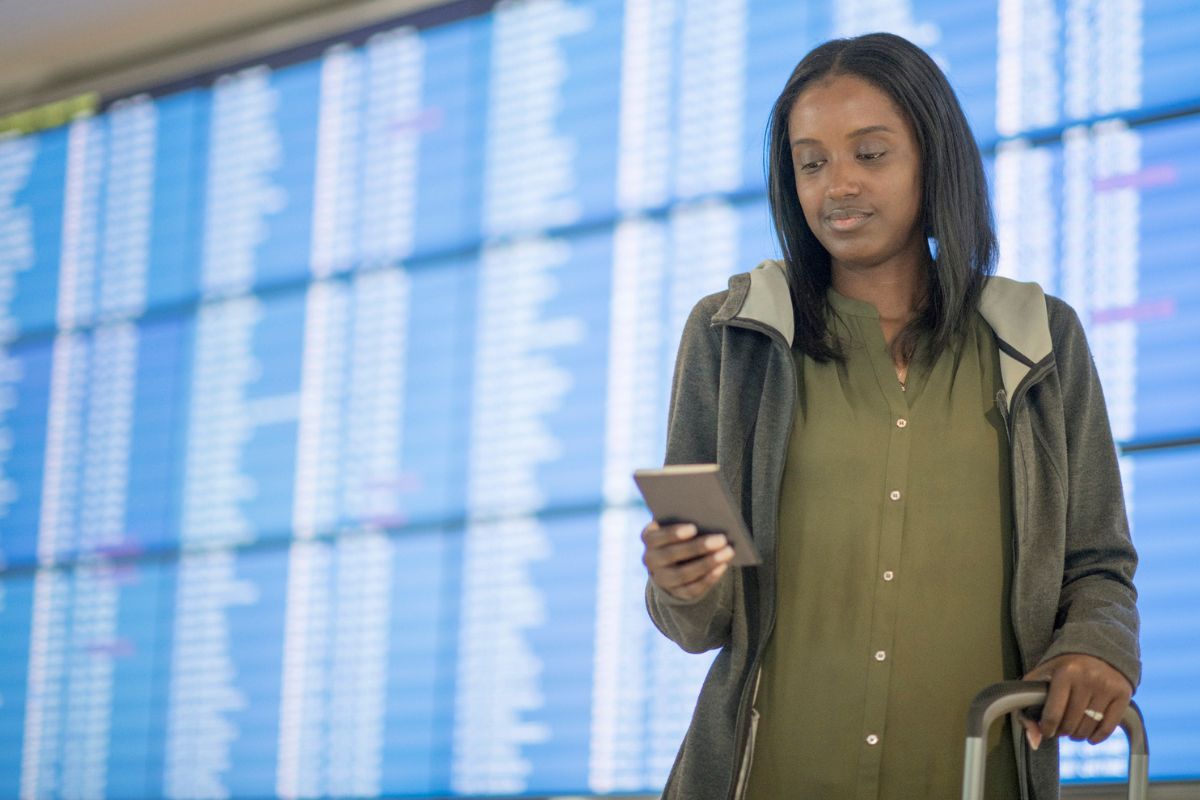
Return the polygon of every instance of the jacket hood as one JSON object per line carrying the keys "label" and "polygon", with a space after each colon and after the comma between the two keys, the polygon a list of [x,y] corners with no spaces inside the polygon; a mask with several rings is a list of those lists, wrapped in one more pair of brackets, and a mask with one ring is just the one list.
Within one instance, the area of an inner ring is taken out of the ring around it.
{"label": "jacket hood", "polygon": [[[1048,315],[1044,292],[1037,283],[1021,282],[1002,277],[989,277],[981,294],[979,311],[996,335],[1000,350],[1001,374],[1009,406],[1018,387],[1034,368],[1053,357]],[[730,277],[728,296],[712,319],[712,324],[747,323],[752,327],[765,326],[784,340],[790,349],[794,338],[794,318],[790,292],[783,262],[770,258],[748,272]]]}

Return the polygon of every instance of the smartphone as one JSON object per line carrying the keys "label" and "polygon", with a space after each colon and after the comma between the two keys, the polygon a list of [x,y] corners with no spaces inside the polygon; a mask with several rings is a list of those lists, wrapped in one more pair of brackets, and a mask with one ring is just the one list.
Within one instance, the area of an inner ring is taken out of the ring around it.
{"label": "smartphone", "polygon": [[753,566],[761,563],[762,559],[733,500],[729,489],[721,475],[717,464],[670,465],[659,469],[643,469],[635,471],[633,477],[654,518],[660,525],[684,523],[695,524],[700,534],[723,533],[735,551],[731,563],[736,566]]}

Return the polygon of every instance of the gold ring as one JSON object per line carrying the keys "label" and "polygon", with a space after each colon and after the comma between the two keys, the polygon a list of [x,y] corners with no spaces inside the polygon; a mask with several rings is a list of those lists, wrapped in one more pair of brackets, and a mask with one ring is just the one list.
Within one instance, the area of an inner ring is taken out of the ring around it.
{"label": "gold ring", "polygon": [[1102,721],[1104,716],[1101,712],[1091,709],[1086,709],[1083,713],[1088,717],[1098,722]]}

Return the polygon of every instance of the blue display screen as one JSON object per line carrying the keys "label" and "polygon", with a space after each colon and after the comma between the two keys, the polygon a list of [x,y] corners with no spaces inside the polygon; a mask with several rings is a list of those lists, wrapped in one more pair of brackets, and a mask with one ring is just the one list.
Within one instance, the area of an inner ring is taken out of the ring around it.
{"label": "blue display screen", "polygon": [[[655,630],[644,609],[640,530],[647,520],[630,474],[662,462],[674,351],[691,306],[777,251],[764,196],[763,137],[772,103],[801,55],[823,39],[884,28],[908,36],[936,57],[958,92],[986,160],[1001,248],[999,273],[1039,283],[1074,306],[1087,330],[1118,443],[1139,568],[1145,675],[1137,696],[1149,724],[1154,780],[1200,780],[1200,615],[1200,535],[1200,270],[1200,155],[1200,5],[1182,0],[799,2],[792,0],[511,0],[456,5],[188,81],[106,100],[100,112],[39,133],[0,135],[0,796],[161,797],[572,795],[657,792],[665,782],[713,654],[689,656]],[[1120,735],[1097,747],[1063,741],[1062,776],[1068,782],[1122,779],[1127,751]]]}

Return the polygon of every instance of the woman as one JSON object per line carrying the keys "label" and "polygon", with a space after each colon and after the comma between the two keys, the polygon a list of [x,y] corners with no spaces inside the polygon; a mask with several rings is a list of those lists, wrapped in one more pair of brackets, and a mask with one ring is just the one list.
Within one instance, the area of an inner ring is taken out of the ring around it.
{"label": "woman", "polygon": [[732,551],[721,536],[696,537],[693,525],[648,526],[644,531],[648,610],[659,629],[690,653],[719,648],[663,795],[671,798],[784,797],[954,798],[961,789],[962,736],[967,705],[978,688],[1001,679],[1050,680],[1050,692],[1039,722],[993,732],[988,758],[988,798],[1057,797],[1057,735],[1098,742],[1112,734],[1140,677],[1134,566],[1113,442],[1097,377],[1078,319],[1068,306],[1035,286],[992,277],[995,242],[980,155],[953,91],[932,59],[894,34],[873,34],[820,45],[798,64],[772,110],[768,145],[769,199],[783,258],[731,279],[729,290],[701,299],[688,320],[679,349],[669,419],[667,463],[718,462],[765,557],[761,567],[728,570]]}

